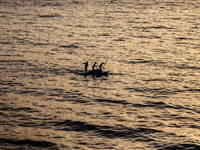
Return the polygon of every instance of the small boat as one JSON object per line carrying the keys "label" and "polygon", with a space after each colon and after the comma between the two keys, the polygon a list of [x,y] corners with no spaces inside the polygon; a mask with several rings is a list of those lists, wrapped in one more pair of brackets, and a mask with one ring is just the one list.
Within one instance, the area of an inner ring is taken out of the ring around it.
{"label": "small boat", "polygon": [[[82,73],[80,74],[85,76],[85,77],[89,75],[93,76],[94,77],[108,76],[109,75],[109,71],[102,71],[102,69],[105,69],[105,64],[106,66],[109,56],[106,61],[106,63],[103,63],[103,62],[99,65],[99,69],[95,69],[93,68],[97,68],[96,65],[98,63],[95,62],[92,67],[92,70],[88,71],[87,72],[88,64],[88,60],[86,63],[82,63],[85,65],[85,73]],[[104,64],[104,68],[103,66]]]}
{"label": "small boat", "polygon": [[109,75],[109,71],[102,71],[98,69],[94,70],[92,70],[88,72],[80,74],[86,76],[90,75],[94,77],[108,76]]}

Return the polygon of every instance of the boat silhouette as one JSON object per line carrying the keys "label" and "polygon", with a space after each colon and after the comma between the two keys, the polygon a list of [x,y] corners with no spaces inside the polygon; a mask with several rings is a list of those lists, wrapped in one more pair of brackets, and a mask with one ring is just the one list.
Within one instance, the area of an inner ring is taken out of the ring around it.
{"label": "boat silhouette", "polygon": [[106,60],[106,63],[102,62],[97,69],[96,63],[97,64],[97,62],[96,62],[95,61],[92,67],[92,70],[89,71],[87,70],[88,66],[88,61],[85,63],[83,63],[85,67],[85,73],[82,73],[80,74],[85,76],[85,77],[90,75],[94,77],[108,76],[109,75],[109,71],[103,71],[103,68],[104,70],[107,63],[109,56]]}
{"label": "boat silhouette", "polygon": [[104,76],[108,76],[109,75],[109,71],[102,71],[99,69],[94,69],[96,70],[91,70],[87,72],[83,73],[81,73],[81,75],[88,76],[99,77]]}

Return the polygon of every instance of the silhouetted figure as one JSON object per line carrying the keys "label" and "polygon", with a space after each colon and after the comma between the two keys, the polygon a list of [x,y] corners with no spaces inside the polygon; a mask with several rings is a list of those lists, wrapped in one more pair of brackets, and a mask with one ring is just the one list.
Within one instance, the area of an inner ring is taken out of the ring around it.
{"label": "silhouetted figure", "polygon": [[118,0],[112,0],[109,2],[113,3],[114,2]]}
{"label": "silhouetted figure", "polygon": [[84,65],[85,67],[85,74],[87,71],[88,65],[88,60],[86,63],[82,63],[86,65]]}
{"label": "silhouetted figure", "polygon": [[95,62],[92,67],[93,72],[95,70],[95,66],[97,69],[96,64],[96,62]]}
{"label": "silhouetted figure", "polygon": [[99,66],[100,71],[102,72],[103,63],[104,64],[106,64],[102,62]]}

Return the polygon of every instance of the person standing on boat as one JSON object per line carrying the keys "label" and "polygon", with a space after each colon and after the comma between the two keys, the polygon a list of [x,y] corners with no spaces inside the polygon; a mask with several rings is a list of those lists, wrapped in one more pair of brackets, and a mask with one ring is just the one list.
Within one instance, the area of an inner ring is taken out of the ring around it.
{"label": "person standing on boat", "polygon": [[88,65],[88,60],[86,63],[82,63],[86,65],[84,65],[85,67],[85,74],[87,71]]}
{"label": "person standing on boat", "polygon": [[99,66],[100,72],[102,72],[103,63],[104,64],[106,64],[102,62]]}
{"label": "person standing on boat", "polygon": [[95,62],[92,67],[93,72],[95,70],[95,66],[97,69],[96,64],[96,62]]}

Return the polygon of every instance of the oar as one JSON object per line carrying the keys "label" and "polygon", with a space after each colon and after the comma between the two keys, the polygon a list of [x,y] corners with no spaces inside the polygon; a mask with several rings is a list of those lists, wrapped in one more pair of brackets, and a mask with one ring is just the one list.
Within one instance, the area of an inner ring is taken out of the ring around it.
{"label": "oar", "polygon": [[[79,68],[85,63],[83,63],[77,68]],[[86,63],[88,61],[86,61],[83,59]]]}
{"label": "oar", "polygon": [[104,66],[103,68],[104,70],[107,63],[109,57],[108,57]]}

